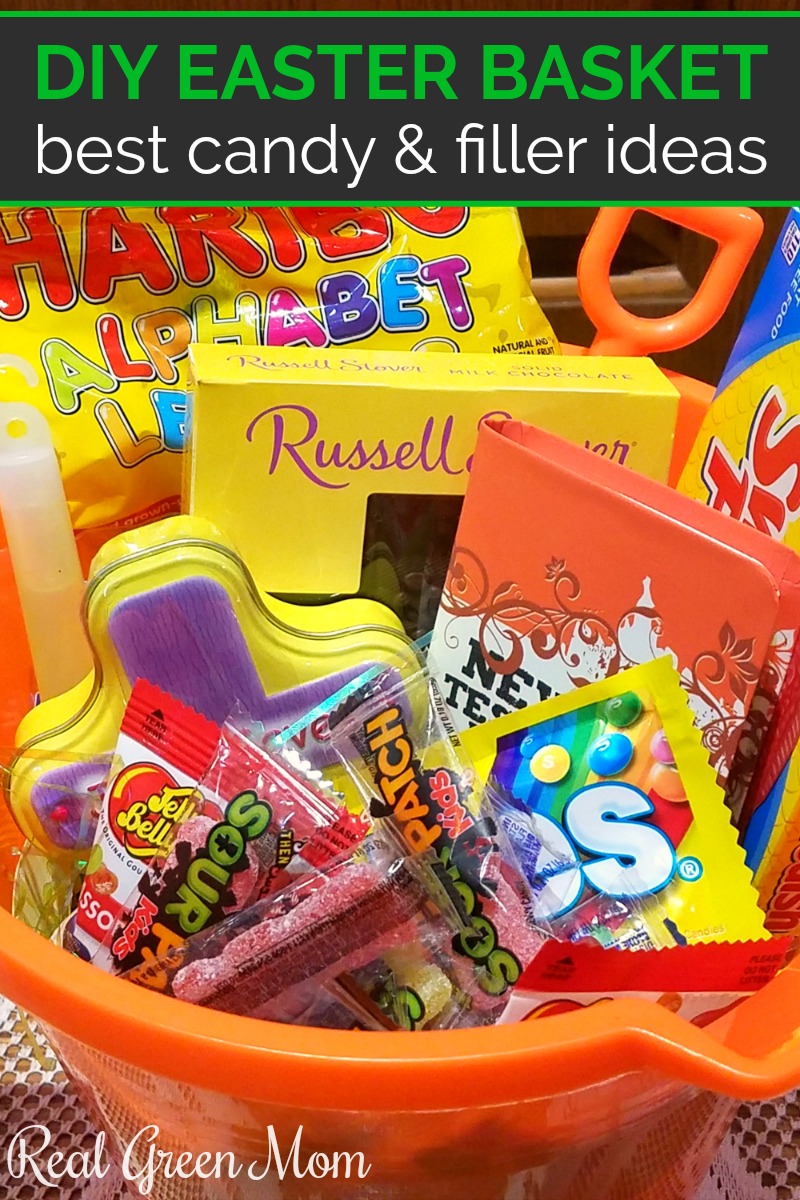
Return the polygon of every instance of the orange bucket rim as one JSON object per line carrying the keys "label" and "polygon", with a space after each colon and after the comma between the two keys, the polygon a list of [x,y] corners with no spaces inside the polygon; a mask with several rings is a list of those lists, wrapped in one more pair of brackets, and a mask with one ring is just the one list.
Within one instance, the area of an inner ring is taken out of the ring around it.
{"label": "orange bucket rim", "polygon": [[[771,1098],[800,1084],[800,1039],[765,1058],[748,1058],[719,1043],[711,1035],[654,1004],[634,999],[613,1000],[577,1012],[518,1024],[466,1030],[368,1033],[279,1024],[213,1011],[147,991],[79,960],[41,937],[5,911],[0,911],[0,989],[47,1027],[141,1070],[206,1090],[227,1090],[232,1084],[239,1098],[264,1099],[300,1109],[313,1106],[334,1111],[432,1111],[458,1107],[458,1096],[473,1095],[480,1106],[520,1103],[602,1084],[627,1073],[651,1070],[671,1081],[743,1099]],[[788,967],[794,1000],[800,1015],[800,968]]]}

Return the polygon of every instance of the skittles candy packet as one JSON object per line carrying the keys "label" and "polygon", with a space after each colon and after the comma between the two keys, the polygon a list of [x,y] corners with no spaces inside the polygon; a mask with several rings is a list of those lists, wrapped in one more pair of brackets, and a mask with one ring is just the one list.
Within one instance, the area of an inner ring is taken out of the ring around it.
{"label": "skittles candy packet", "polygon": [[764,918],[723,796],[671,659],[661,658],[474,728],[460,735],[482,781],[490,780],[503,802],[525,818],[541,847],[532,883],[534,917],[541,922],[556,922],[589,898],[606,897],[637,900],[656,946],[673,943],[758,939],[764,936]]}
{"label": "skittles candy packet", "polygon": [[509,208],[203,208],[0,208],[0,325],[14,341],[15,363],[0,368],[0,400],[29,400],[49,418],[74,525],[78,531],[157,518],[177,509],[185,432],[187,355],[189,344],[223,342],[251,346],[326,348],[343,344],[418,351],[557,354],[557,342],[531,291],[531,267],[516,211]]}

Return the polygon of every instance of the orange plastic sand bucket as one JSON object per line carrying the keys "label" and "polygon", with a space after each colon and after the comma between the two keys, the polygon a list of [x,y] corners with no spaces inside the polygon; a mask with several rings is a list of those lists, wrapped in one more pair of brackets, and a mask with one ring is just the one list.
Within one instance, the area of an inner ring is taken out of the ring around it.
{"label": "orange plastic sand bucket", "polygon": [[[336,1032],[258,1022],[192,1007],[110,977],[60,951],[0,909],[0,991],[38,1018],[93,1116],[119,1158],[126,1154],[133,1195],[146,1183],[150,1162],[154,1167],[151,1194],[157,1200],[327,1200],[691,1200],[740,1100],[774,1097],[800,1085],[800,966],[792,966],[758,994],[706,1031],[659,1007],[628,999],[517,1026],[412,1035]],[[601,211],[580,263],[581,296],[599,331],[591,352],[640,353],[674,348],[698,337],[719,318],[760,234],[759,217],[673,209],[651,211],[716,237],[721,248],[701,290],[680,315],[646,322],[619,309],[607,283],[614,251],[633,210]],[[176,1156],[187,1152],[198,1166],[201,1155],[232,1154],[242,1169],[235,1178],[174,1177]],[[675,379],[687,404],[707,404],[712,389],[681,376]]]}
{"label": "orange plastic sand bucket", "polygon": [[[707,1032],[659,1007],[635,1000],[609,1002],[572,1014],[488,1029],[411,1034],[338,1032],[266,1023],[200,1009],[136,987],[70,957],[3,912],[0,916],[0,990],[39,1018],[94,1118],[121,1155],[131,1144],[141,1152],[129,1158],[130,1173],[145,1169],[152,1145],[137,1135],[148,1126],[158,1125],[155,1146],[169,1155],[232,1153],[244,1169],[239,1179],[178,1182],[155,1173],[152,1197],[309,1199],[323,1197],[437,1200],[690,1200],[733,1114],[737,1099],[774,1097],[800,1084],[800,967],[793,966]],[[277,1174],[275,1151],[288,1160],[299,1129],[297,1164],[302,1174],[313,1154],[333,1157],[361,1153],[369,1172],[361,1180],[353,1157],[351,1179]],[[272,1169],[260,1183],[246,1178],[251,1162],[263,1173],[273,1147]]]}

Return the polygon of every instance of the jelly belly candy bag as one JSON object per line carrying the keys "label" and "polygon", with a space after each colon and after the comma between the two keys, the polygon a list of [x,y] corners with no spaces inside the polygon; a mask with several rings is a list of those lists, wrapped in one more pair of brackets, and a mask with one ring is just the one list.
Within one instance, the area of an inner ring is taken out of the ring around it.
{"label": "jelly belly candy bag", "polygon": [[454,925],[453,947],[461,958],[460,982],[474,1004],[490,1009],[516,979],[525,963],[537,952],[543,934],[531,926],[529,888],[485,792],[456,739],[444,702],[427,670],[401,681],[384,672],[370,681],[329,718],[331,743],[352,779],[360,786],[376,828],[392,836],[403,853],[415,856],[424,882]]}
{"label": "jelly belly candy bag", "polygon": [[168,854],[176,828],[196,811],[206,811],[205,802],[197,786],[213,758],[220,732],[214,724],[141,679],[135,684],[125,711],[111,771],[97,825],[95,848],[91,853],[77,911],[69,926],[69,947],[80,956],[100,962],[104,955],[104,945],[130,894],[154,858]]}
{"label": "jelly belly candy bag", "polygon": [[754,940],[764,935],[763,915],[725,802],[675,668],[668,658],[660,658],[548,701],[472,728],[461,736],[481,780],[488,780],[527,818],[542,847],[532,891],[534,915],[544,921],[562,916],[588,897],[639,898],[655,945],[663,945],[662,926],[676,942]]}
{"label": "jelly belly candy bag", "polygon": [[124,972],[245,908],[269,893],[280,890],[305,871],[349,855],[369,831],[367,822],[351,813],[306,774],[245,739],[234,727],[225,725],[210,765],[199,783],[204,795],[216,799],[215,815],[191,814],[174,833],[169,853],[153,862],[127,901],[110,943],[114,971]]}
{"label": "jelly belly candy bag", "polygon": [[649,1000],[702,1027],[710,1024],[731,1011],[747,997],[769,983],[786,963],[792,946],[788,937],[763,941],[708,945],[697,944],[633,955],[628,951],[610,953],[587,942],[568,948],[550,941],[526,970],[515,989],[499,1022],[505,1024],[571,1012],[622,996]]}
{"label": "jelly belly candy bag", "polygon": [[[15,351],[37,382],[24,396],[49,417],[76,529],[85,530],[118,522],[151,519],[173,509],[180,491],[180,456],[185,434],[187,348],[191,342],[316,348],[362,342],[373,348],[554,354],[557,342],[531,291],[531,269],[515,209],[422,208],[122,208],[117,207],[0,209],[0,322],[13,332]],[[0,400],[18,399],[18,379],[0,374]]]}

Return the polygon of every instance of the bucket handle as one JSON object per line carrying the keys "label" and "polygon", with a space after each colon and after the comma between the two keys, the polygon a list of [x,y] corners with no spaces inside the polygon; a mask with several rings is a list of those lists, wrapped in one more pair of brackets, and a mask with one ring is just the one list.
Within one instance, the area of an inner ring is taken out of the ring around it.
{"label": "bucket handle", "polygon": [[[586,239],[578,264],[578,289],[583,308],[597,330],[589,354],[638,356],[675,350],[690,344],[710,331],[723,314],[750,260],[763,231],[763,220],[753,209],[712,207],[708,208],[684,207],[666,208],[640,207],[601,208]],[[646,318],[634,315],[622,307],[613,294],[611,283],[611,270],[614,257],[633,216],[636,211],[644,211],[717,242],[717,251],[693,298],[675,314],[657,318]]]}
{"label": "bucket handle", "polygon": [[624,1019],[629,1039],[635,1028],[634,1040],[639,1042],[640,1066],[685,1083],[740,1099],[769,1099],[796,1089],[800,1083],[800,964],[796,959],[767,986],[722,1020],[716,1034],[689,1024],[667,1011],[646,1006],[646,1021],[638,1021],[632,1013],[642,1002],[635,1000],[618,1001],[629,1011]]}

